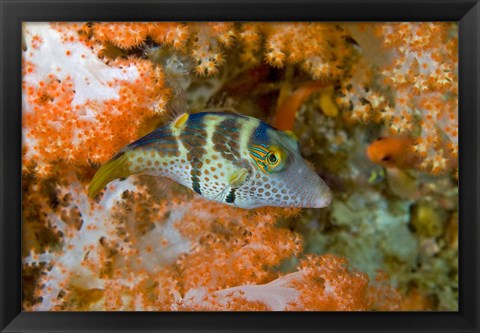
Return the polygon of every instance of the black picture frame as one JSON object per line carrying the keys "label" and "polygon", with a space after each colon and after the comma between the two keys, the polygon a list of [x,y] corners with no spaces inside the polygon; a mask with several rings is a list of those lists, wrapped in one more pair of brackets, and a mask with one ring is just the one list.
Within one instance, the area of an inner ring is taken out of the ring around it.
{"label": "black picture frame", "polygon": [[[480,332],[479,281],[479,177],[480,125],[479,121],[480,19],[480,2],[471,0],[373,1],[334,1],[236,0],[232,1],[210,0],[172,0],[112,1],[0,0],[1,42],[0,185],[1,242],[0,327],[2,332],[120,332],[153,331],[168,332],[219,331],[223,332],[270,331],[302,331],[370,332],[374,331],[429,332]],[[180,21],[353,21],[459,21],[459,140],[460,144],[459,189],[459,216],[460,220],[459,239],[459,311],[455,312],[323,313],[230,313],[209,313],[87,312],[21,312],[21,83],[21,21],[94,21],[126,20],[131,21],[165,20]]]}

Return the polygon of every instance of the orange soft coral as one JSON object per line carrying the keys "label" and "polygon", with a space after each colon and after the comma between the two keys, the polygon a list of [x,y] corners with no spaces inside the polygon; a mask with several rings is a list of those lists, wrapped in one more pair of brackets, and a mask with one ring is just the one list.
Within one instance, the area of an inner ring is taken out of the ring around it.
{"label": "orange soft coral", "polygon": [[[33,209],[42,211],[42,222],[51,229],[57,239],[55,249],[49,250],[32,240],[33,251],[24,253],[25,272],[37,267],[43,272],[34,293],[40,298],[27,298],[24,303],[27,308],[35,310],[298,310],[346,310],[393,309],[399,301],[393,289],[382,289],[387,300],[380,305],[374,305],[375,294],[378,290],[375,284],[370,284],[365,274],[350,271],[344,259],[332,256],[308,256],[302,260],[297,272],[286,274],[277,269],[284,260],[301,255],[302,241],[298,234],[275,225],[278,221],[299,214],[297,209],[268,208],[245,210],[176,194],[171,189],[164,193],[147,192],[137,178],[111,183],[98,203],[89,201],[82,175],[76,175],[66,168],[56,175],[62,185],[49,194],[45,182],[30,182],[25,199],[26,225],[39,229]],[[47,194],[56,204],[52,206],[41,204]],[[167,194],[168,200],[162,199]]]}
{"label": "orange soft coral", "polygon": [[[457,75],[458,47],[457,25],[449,23],[390,23],[386,24],[375,24],[368,40],[379,45],[378,48],[384,55],[383,59],[377,59],[366,51],[353,70],[352,75],[348,80],[343,81],[337,101],[347,109],[351,109],[350,118],[358,123],[371,121],[384,123],[390,135],[401,136],[414,136],[417,144],[412,147],[412,153],[418,154],[424,161],[417,168],[436,174],[457,168],[458,140],[458,79]],[[372,69],[380,64],[380,76]],[[365,40],[363,46],[370,47]]]}
{"label": "orange soft coral", "polygon": [[224,57],[222,53],[222,45],[228,48],[231,44],[231,37],[233,33],[231,24],[210,23],[206,24],[198,23],[190,26],[194,35],[193,44],[191,52],[191,55],[196,64],[195,71],[197,75],[204,76],[213,75],[218,73],[218,68],[224,61]]}
{"label": "orange soft coral", "polygon": [[148,24],[148,35],[156,42],[161,45],[171,45],[174,49],[178,50],[182,50],[185,46],[186,42],[188,38],[188,31],[187,27],[183,24],[179,23],[161,22],[153,22]]}
{"label": "orange soft coral", "polygon": [[141,46],[149,36],[152,40],[161,45],[171,45],[175,50],[184,51],[188,41],[192,43],[189,52],[196,64],[195,69],[196,73],[201,76],[208,75],[213,75],[218,72],[218,68],[223,62],[223,48],[228,48],[232,46],[235,33],[233,29],[233,24],[229,23],[191,23],[187,25],[178,23],[159,22],[145,23],[112,22],[108,23],[95,23],[92,28],[93,34],[93,38],[104,44],[110,43],[122,49],[128,49]]}
{"label": "orange soft coral", "polygon": [[[117,152],[121,147],[137,138],[139,128],[143,121],[164,110],[169,96],[169,90],[165,87],[163,71],[148,61],[137,59],[119,60],[107,66],[98,60],[85,45],[77,41],[62,42],[63,34],[54,32],[44,25],[30,27],[26,32],[31,34],[32,38],[24,59],[23,95],[24,157],[23,162],[26,169],[33,169],[38,176],[45,177],[50,173],[54,162],[59,161],[85,165],[92,162],[103,162]],[[57,43],[57,51],[47,57],[43,52],[49,52],[46,45],[42,46],[34,36],[40,36],[50,44]]]}
{"label": "orange soft coral", "polygon": [[139,23],[127,22],[111,22],[109,23],[96,23],[93,27],[94,38],[102,42],[110,42],[120,48],[127,49],[138,46],[145,41],[148,33],[148,24],[140,22]]}
{"label": "orange soft coral", "polygon": [[190,290],[185,297],[182,309],[193,310],[208,310],[289,311],[342,311],[393,310],[397,309],[401,298],[397,292],[390,287],[375,282],[370,284],[366,274],[349,271],[346,260],[332,255],[324,255],[322,256],[309,256],[302,260],[297,272],[283,275],[265,284],[246,284],[216,291],[207,292],[203,289]]}
{"label": "orange soft coral", "polygon": [[[183,234],[189,235],[196,240],[195,251],[182,259],[179,263],[184,279],[185,290],[192,288],[205,288],[211,290],[247,283],[252,284],[263,283],[276,274],[269,269],[279,264],[282,259],[299,253],[301,247],[300,238],[287,230],[275,228],[273,225],[280,214],[286,216],[290,212],[295,214],[295,210],[279,209],[272,208],[249,211],[227,207],[220,204],[210,204],[211,208],[204,207],[203,201],[196,201],[190,209],[203,212],[180,222],[177,226]],[[194,228],[188,231],[187,227]],[[215,257],[214,261],[208,260]]]}
{"label": "orange soft coral", "polygon": [[[349,270],[345,259],[331,255],[317,256],[309,256],[301,262],[299,273],[302,272],[302,278],[297,280],[293,283],[300,294],[297,302],[292,303],[289,308],[291,310],[332,310],[336,311],[383,310],[392,310],[396,309],[401,298],[393,288],[374,283],[370,285],[366,274],[352,271]],[[383,294],[378,294],[381,289]]]}
{"label": "orange soft coral", "polygon": [[94,40],[104,44],[112,44],[119,48],[126,50],[141,46],[149,38],[161,45],[169,45],[179,51],[187,53],[193,58],[195,65],[195,72],[200,76],[209,76],[217,74],[220,67],[225,61],[225,53],[237,43],[241,48],[240,61],[250,64],[258,64],[263,58],[269,65],[279,68],[289,64],[295,64],[300,66],[315,79],[337,78],[344,72],[341,68],[346,57],[350,55],[351,49],[344,39],[342,30],[330,23],[239,23],[235,24],[222,22],[210,23],[184,23],[154,22],[144,23],[110,22],[108,23],[94,23],[91,29]]}
{"label": "orange soft coral", "polygon": [[334,24],[326,23],[274,23],[262,25],[262,30],[265,35],[265,58],[266,62],[275,67],[282,67],[288,64],[299,64],[304,70],[312,75],[313,79],[322,79],[334,77],[338,77],[342,72],[340,68],[346,56],[350,54],[351,50],[348,45],[342,38],[343,34],[341,30],[336,28]]}
{"label": "orange soft coral", "polygon": [[110,43],[122,49],[128,49],[140,46],[146,41],[147,37],[151,37],[156,42],[160,44],[172,45],[176,49],[182,49],[187,39],[187,30],[185,25],[179,23],[161,22],[139,22],[135,23],[129,22],[104,22],[100,23],[94,23],[92,27],[93,37],[97,40],[103,43]]}
{"label": "orange soft coral", "polygon": [[[345,33],[333,24],[303,23],[259,24],[229,23],[133,23],[45,24],[27,24],[23,65],[23,148],[25,238],[24,269],[31,280],[24,301],[24,309],[43,310],[365,310],[395,309],[399,301],[396,292],[384,284],[369,281],[366,275],[349,269],[345,260],[331,255],[302,256],[303,241],[299,233],[279,226],[282,221],[295,217],[299,210],[274,208],[242,210],[187,195],[177,188],[159,190],[154,180],[133,177],[110,184],[98,201],[88,200],[85,186],[91,177],[91,164],[105,161],[126,144],[137,138],[147,122],[162,112],[171,96],[162,67],[134,54],[149,39],[177,54],[195,61],[191,69],[199,76],[214,75],[219,72],[229,50],[241,50],[240,62],[266,62],[265,67],[298,67],[317,80],[313,85],[324,84],[327,78],[338,80],[348,71],[342,64],[352,51],[343,38]],[[113,43],[123,56],[100,60],[101,49]],[[387,105],[380,95],[369,95],[371,108]],[[438,108],[438,100],[425,101],[421,108]],[[295,103],[293,110],[284,109],[294,115],[299,103]],[[381,300],[374,296],[380,294],[388,296]],[[436,120],[444,115],[432,114]],[[453,133],[455,128],[443,128]]]}
{"label": "orange soft coral", "polygon": [[259,25],[255,23],[245,23],[241,25],[240,30],[238,34],[238,39],[242,46],[242,51],[240,55],[242,61],[248,64],[257,64],[261,62],[261,58],[260,54],[262,46],[262,41],[259,29],[261,29]]}

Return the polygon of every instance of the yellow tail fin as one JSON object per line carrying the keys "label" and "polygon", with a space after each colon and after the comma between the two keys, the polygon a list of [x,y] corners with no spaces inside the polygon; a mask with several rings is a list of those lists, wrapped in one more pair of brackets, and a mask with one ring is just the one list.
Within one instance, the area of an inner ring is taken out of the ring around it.
{"label": "yellow tail fin", "polygon": [[88,196],[93,199],[107,184],[116,179],[130,175],[129,168],[127,164],[128,159],[126,154],[122,154],[119,156],[113,158],[100,167],[97,171],[89,185],[88,192]]}

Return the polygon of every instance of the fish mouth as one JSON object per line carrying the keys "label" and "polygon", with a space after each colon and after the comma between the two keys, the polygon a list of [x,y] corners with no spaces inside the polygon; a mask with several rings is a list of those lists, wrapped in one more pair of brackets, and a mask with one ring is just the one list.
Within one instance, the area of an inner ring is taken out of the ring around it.
{"label": "fish mouth", "polygon": [[293,193],[291,193],[301,199],[298,203],[300,207],[309,208],[323,208],[327,207],[331,204],[333,197],[333,193],[325,181],[317,175],[314,171],[309,169],[305,164],[303,168],[300,163],[300,167],[296,169],[294,176],[289,179],[288,183]]}
{"label": "fish mouth", "polygon": [[331,190],[327,187],[325,188],[327,189],[323,189],[322,194],[313,199],[313,206],[310,208],[323,208],[327,207],[331,204],[333,197]]}
{"label": "fish mouth", "polygon": [[332,192],[326,183],[325,183],[320,178],[320,182],[317,187],[308,192],[304,194],[304,199],[301,205],[305,208],[323,208],[327,207],[331,204],[333,197]]}

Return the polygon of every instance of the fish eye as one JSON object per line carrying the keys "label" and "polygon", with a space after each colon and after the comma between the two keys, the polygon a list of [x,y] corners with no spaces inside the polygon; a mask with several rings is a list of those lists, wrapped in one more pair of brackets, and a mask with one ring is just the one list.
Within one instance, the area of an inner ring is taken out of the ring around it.
{"label": "fish eye", "polygon": [[269,169],[272,171],[277,172],[283,170],[283,169],[285,165],[285,154],[282,150],[277,147],[270,147],[270,149],[265,159]]}
{"label": "fish eye", "polygon": [[390,155],[386,155],[380,160],[385,161],[390,161],[392,160],[392,156]]}
{"label": "fish eye", "polygon": [[268,162],[271,164],[275,165],[278,161],[279,159],[275,153],[269,153],[268,157],[267,158]]}

